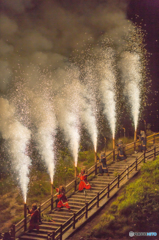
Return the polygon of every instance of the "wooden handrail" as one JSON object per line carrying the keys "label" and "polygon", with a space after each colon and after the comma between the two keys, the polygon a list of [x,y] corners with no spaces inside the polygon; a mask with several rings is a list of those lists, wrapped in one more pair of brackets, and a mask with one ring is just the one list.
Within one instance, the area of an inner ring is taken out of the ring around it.
{"label": "wooden handrail", "polygon": [[[42,204],[41,203],[41,207],[50,201],[51,201],[52,197],[47,200]],[[55,196],[55,195],[54,194],[54,196]]]}
{"label": "wooden handrail", "polygon": [[15,223],[15,227],[16,227],[21,224],[24,220],[24,217],[21,221],[16,224]]}
{"label": "wooden handrail", "polygon": [[[70,217],[70,218],[64,225],[65,228],[70,229],[68,228],[74,225],[76,221],[77,221],[85,214],[87,219],[88,215],[88,211],[92,209],[91,208],[97,204],[97,202],[93,203],[93,201],[95,201],[97,197],[96,195],[92,200],[87,203],[87,207],[85,206],[82,207],[74,216]],[[120,174],[120,178],[118,183],[117,179],[118,181],[118,177],[113,180],[109,185],[109,192],[111,192],[117,185],[118,187],[119,181],[120,183],[127,175],[127,169],[126,169]],[[104,195],[104,197],[100,195],[105,191],[107,187],[106,186],[98,195],[98,201],[102,200],[108,193],[108,190]],[[129,173],[135,169],[136,167],[136,160],[129,166]],[[60,231],[60,228],[59,227],[55,233],[55,237]],[[137,165],[138,165],[144,160],[142,159],[140,160],[142,161],[137,161]],[[142,153],[137,159],[138,160],[144,155]],[[69,222],[69,226],[65,226],[68,224],[65,224]],[[159,146],[158,144],[156,147],[157,149]],[[151,149],[151,151],[152,153],[154,149]],[[70,222],[72,218],[72,223],[70,223]],[[115,183],[114,185],[115,181],[117,181],[116,184]],[[134,167],[131,166],[135,165]],[[124,174],[125,172],[125,176]],[[122,175],[122,179],[121,177]],[[56,240],[56,237],[55,238]]]}
{"label": "wooden handrail", "polygon": [[[67,193],[73,189],[74,187],[75,181],[78,179],[75,179],[73,180],[65,187],[66,189],[71,186],[71,188],[65,193]],[[88,174],[91,175],[94,171],[95,173],[95,169],[96,164],[94,164],[94,165],[90,167],[87,171],[87,172],[91,172]],[[154,134],[147,136],[147,141],[151,138],[155,136],[155,137],[158,136],[157,138],[159,138],[159,133],[154,133]],[[130,143],[125,146],[125,151],[130,150],[131,148],[126,148],[132,145],[132,149],[133,149],[134,145],[134,142]],[[42,207],[48,203],[50,200],[51,202],[52,197],[50,198],[43,203],[41,204],[41,208]],[[25,220],[23,219],[14,226],[17,227]],[[126,168],[121,174],[122,176],[125,171],[125,175],[124,178],[127,175],[126,170]],[[102,190],[99,194],[99,196],[105,191],[107,187],[105,187],[104,190]],[[106,158],[108,158],[113,152],[112,150],[107,156],[106,154]],[[117,182],[117,178],[115,179],[111,182],[110,187],[116,180]],[[132,167],[134,163],[129,166],[129,171],[130,173],[130,168]],[[111,158],[107,160],[109,165],[110,160],[112,160],[112,158]],[[115,150],[115,156],[117,155],[116,151],[118,150],[116,148]],[[99,163],[97,163],[97,168],[99,167]],[[58,193],[57,193],[53,196],[56,197]],[[149,151],[151,152],[155,150],[153,149],[151,150]],[[139,140],[137,140],[136,143],[139,143]],[[142,162],[141,160],[140,162],[136,163],[138,164]],[[143,155],[141,154],[138,159]],[[158,153],[156,150],[156,154]],[[45,209],[41,210],[41,211],[45,211],[43,210]],[[56,232],[55,230],[55,234],[56,236]],[[158,147],[157,145],[156,148]],[[94,170],[91,169],[93,169],[94,167]],[[111,190],[110,188],[110,190],[109,193]],[[48,206],[47,209],[49,206],[48,204]],[[27,217],[29,216],[28,214]],[[152,153],[151,155],[153,155]],[[51,206],[51,203],[50,204]]]}

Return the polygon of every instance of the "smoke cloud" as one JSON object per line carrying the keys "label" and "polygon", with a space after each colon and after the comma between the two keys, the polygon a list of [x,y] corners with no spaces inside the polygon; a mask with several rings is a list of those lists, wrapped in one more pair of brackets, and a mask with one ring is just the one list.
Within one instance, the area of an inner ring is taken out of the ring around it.
{"label": "smoke cloud", "polygon": [[127,52],[123,52],[121,57],[120,66],[122,74],[122,78],[124,86],[124,95],[128,97],[130,105],[131,105],[131,110],[135,128],[135,131],[137,128],[138,120],[139,116],[140,104],[141,99],[140,98],[140,90],[142,78],[142,70],[140,57],[138,54],[134,53]]}
{"label": "smoke cloud", "polygon": [[[55,169],[55,154],[56,150],[55,141],[56,130],[59,126],[63,131],[75,161],[75,165],[77,165],[78,152],[80,140],[80,132],[83,122],[91,137],[95,150],[97,146],[97,139],[98,133],[97,129],[98,121],[98,116],[100,105],[104,103],[105,107],[104,112],[109,121],[113,136],[115,133],[115,95],[116,73],[115,58],[125,51],[125,45],[129,39],[129,34],[135,33],[135,29],[131,22],[127,21],[126,16],[126,11],[127,1],[90,1],[76,1],[76,3],[71,0],[64,1],[38,0],[0,0],[0,33],[1,37],[0,44],[0,92],[2,96],[0,108],[7,104],[8,107],[3,116],[0,130],[4,139],[10,139],[14,144],[14,150],[10,142],[10,150],[20,166],[26,157],[26,170],[31,161],[25,153],[25,148],[30,138],[30,130],[38,150],[46,164],[52,183]],[[15,120],[15,112],[18,112],[18,116],[20,123]],[[28,181],[27,176],[28,170],[26,171],[25,186],[27,186]],[[26,193],[26,187],[21,183],[22,191]],[[127,55],[131,62],[132,55],[128,53]],[[10,107],[9,101],[13,103],[15,107]],[[19,157],[19,152],[23,152],[23,157]],[[13,122],[10,122],[11,115],[7,116],[12,113]],[[11,137],[7,137],[7,128]],[[126,67],[124,63],[119,66]],[[17,138],[21,140],[19,145]],[[16,131],[18,135],[14,134]]]}
{"label": "smoke cloud", "polygon": [[29,172],[29,166],[31,162],[30,158],[25,154],[27,145],[29,142],[31,136],[31,132],[16,119],[14,106],[10,105],[7,99],[0,98],[0,109],[1,107],[0,116],[0,131],[2,135],[3,139],[5,139],[8,145],[8,152],[12,161],[12,165],[13,169],[15,169],[18,175],[19,180],[23,195],[24,200],[26,203],[26,197],[28,188],[29,178],[28,176]]}

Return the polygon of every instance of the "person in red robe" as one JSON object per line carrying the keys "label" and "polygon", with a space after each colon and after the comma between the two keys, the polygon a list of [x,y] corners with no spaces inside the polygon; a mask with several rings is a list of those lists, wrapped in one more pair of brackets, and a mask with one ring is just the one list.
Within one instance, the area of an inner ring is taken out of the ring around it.
{"label": "person in red robe", "polygon": [[62,186],[58,187],[60,188],[56,188],[56,190],[59,194],[58,193],[57,197],[59,200],[58,205],[57,203],[57,208],[60,209],[63,207],[66,207],[69,211],[70,209],[70,207],[68,203],[67,197],[65,195],[65,188]]}
{"label": "person in red robe", "polygon": [[37,205],[36,204],[32,204],[32,208],[30,211],[28,207],[27,210],[28,208],[28,213],[31,214],[30,224],[29,227],[29,231],[30,231],[35,228],[36,228],[38,232],[39,230],[39,212],[37,208]]}
{"label": "person in red robe", "polygon": [[78,177],[80,178],[79,191],[83,191],[83,189],[91,189],[91,187],[88,181],[87,180],[87,174],[86,174],[84,169],[82,169],[81,172]]}

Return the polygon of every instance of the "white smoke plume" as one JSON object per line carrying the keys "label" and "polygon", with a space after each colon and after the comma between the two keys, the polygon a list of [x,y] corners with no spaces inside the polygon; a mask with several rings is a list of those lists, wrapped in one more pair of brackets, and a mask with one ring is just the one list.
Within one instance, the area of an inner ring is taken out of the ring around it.
{"label": "white smoke plume", "polygon": [[97,142],[98,132],[97,127],[96,118],[92,110],[91,105],[87,104],[86,106],[85,104],[85,110],[84,108],[81,112],[82,117],[81,115],[81,120],[83,121],[86,128],[91,137],[91,138],[94,148],[95,153],[97,150]]}
{"label": "white smoke plume", "polygon": [[120,67],[122,75],[122,78],[124,86],[124,93],[126,97],[127,95],[130,104],[131,106],[131,110],[134,123],[135,131],[137,128],[138,120],[139,116],[140,104],[140,90],[142,78],[142,69],[141,64],[140,57],[137,53],[123,52],[121,56]]}
{"label": "white smoke plume", "polygon": [[106,49],[101,52],[99,52],[101,58],[97,63],[97,70],[99,75],[100,83],[100,90],[102,95],[104,106],[104,112],[108,120],[112,134],[113,139],[115,138],[115,134],[116,116],[116,103],[115,99],[116,91],[115,87],[116,83],[116,78],[114,62],[114,53],[113,49],[109,48]]}
{"label": "white smoke plume", "polygon": [[84,80],[84,84],[82,92],[83,99],[82,104],[81,115],[81,119],[83,122],[85,127],[90,135],[94,148],[95,153],[97,150],[97,139],[98,135],[97,124],[97,100],[97,96],[98,84],[93,68],[94,65],[92,61],[87,61],[85,64],[84,71],[85,75]]}
{"label": "white smoke plume", "polygon": [[29,142],[31,136],[31,132],[16,119],[15,114],[15,110],[13,106],[5,99],[4,98],[0,98],[0,131],[2,135],[3,139],[5,139],[8,145],[8,150],[10,157],[12,160],[12,165],[13,169],[15,169],[18,175],[19,181],[21,188],[24,200],[25,203],[28,189],[29,177],[28,178],[29,170],[29,165],[31,164],[31,160],[26,154],[26,149]]}
{"label": "white smoke plume", "polygon": [[80,135],[80,126],[79,113],[81,105],[81,95],[80,97],[81,89],[81,85],[79,81],[79,72],[77,68],[72,65],[68,68],[64,69],[61,71],[57,72],[56,77],[59,78],[61,77],[61,73],[64,77],[61,79],[64,79],[64,85],[61,90],[60,88],[59,94],[55,97],[55,101],[57,116],[59,124],[59,125],[64,131],[65,137],[66,139],[69,143],[70,149],[74,159],[75,165],[76,166],[77,166]]}
{"label": "white smoke plume", "polygon": [[53,182],[54,177],[55,161],[55,149],[54,140],[56,132],[56,121],[53,109],[49,101],[41,97],[40,97],[33,95],[32,96],[30,100],[31,100],[31,116],[32,122],[34,125],[33,135],[33,139],[35,140],[37,147],[38,150],[46,164],[50,178],[52,184]]}

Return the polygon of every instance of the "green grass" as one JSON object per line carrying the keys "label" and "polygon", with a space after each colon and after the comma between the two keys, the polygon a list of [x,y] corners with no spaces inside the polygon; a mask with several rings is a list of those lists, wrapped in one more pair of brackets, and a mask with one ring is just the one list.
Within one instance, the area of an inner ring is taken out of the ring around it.
{"label": "green grass", "polygon": [[0,184],[0,195],[3,195],[11,191],[15,186],[14,181],[12,177],[8,177],[5,179],[1,179]]}
{"label": "green grass", "polygon": [[121,194],[117,199],[117,200],[112,203],[108,211],[104,214],[102,216],[100,221],[94,228],[91,235],[99,238],[104,236],[118,238],[122,237],[127,236],[130,229],[137,232],[146,231],[156,231],[159,220],[158,211],[159,213],[159,156],[156,161],[146,163],[142,167],[141,171],[141,175],[138,179],[127,186],[123,190]]}
{"label": "green grass", "polygon": [[24,217],[25,216],[21,215],[17,217],[16,217],[12,220],[12,224],[15,224],[21,221]]}
{"label": "green grass", "polygon": [[7,221],[11,218],[11,214],[9,210],[5,210],[7,211],[3,212],[3,214],[1,214],[0,220],[0,224],[2,224],[2,223]]}
{"label": "green grass", "polygon": [[88,169],[94,164],[95,154],[94,156],[94,151],[86,151],[82,152],[79,152],[79,157],[78,161],[79,163],[83,163],[83,167],[84,165],[86,169]]}
{"label": "green grass", "polygon": [[10,201],[6,199],[2,199],[0,202],[0,211],[3,210],[4,210],[9,207],[10,203]]}

